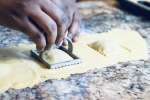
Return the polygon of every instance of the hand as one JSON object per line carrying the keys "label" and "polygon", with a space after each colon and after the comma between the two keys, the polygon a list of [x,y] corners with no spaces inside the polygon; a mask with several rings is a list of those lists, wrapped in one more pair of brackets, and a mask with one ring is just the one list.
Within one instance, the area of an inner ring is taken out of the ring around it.
{"label": "hand", "polygon": [[72,33],[71,35],[74,42],[77,39],[79,31],[79,15],[76,6],[75,2],[72,0],[0,0],[0,24],[3,25],[25,32],[36,44],[38,50],[43,50],[47,48],[50,48],[52,44],[57,43],[55,44],[60,44],[63,40],[66,35],[67,32]]}

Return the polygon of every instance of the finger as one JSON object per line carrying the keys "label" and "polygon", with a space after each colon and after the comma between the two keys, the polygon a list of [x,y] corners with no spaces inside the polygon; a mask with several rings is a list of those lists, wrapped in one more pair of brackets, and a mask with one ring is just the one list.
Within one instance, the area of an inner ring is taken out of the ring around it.
{"label": "finger", "polygon": [[73,17],[73,21],[69,29],[69,34],[70,32],[69,36],[72,38],[73,42],[76,42],[79,36],[80,28],[80,18],[78,13],[76,12],[75,12]]}
{"label": "finger", "polygon": [[68,31],[64,34],[66,34],[64,39],[63,40],[62,46],[63,44],[63,46],[67,46],[68,44],[68,40],[67,42],[66,38],[68,35]]}
{"label": "finger", "polygon": [[68,14],[66,14],[59,8],[54,4],[52,2],[48,2],[47,5],[43,5],[42,7],[43,11],[47,13],[51,18],[52,16],[52,19],[54,19],[57,25],[57,28],[58,32],[56,42],[57,44],[61,43],[64,38],[65,34],[65,33],[67,30],[69,26],[68,24],[70,23],[69,20],[70,20],[68,16],[66,15]]}
{"label": "finger", "polygon": [[25,31],[29,37],[36,43],[36,46],[38,50],[43,51],[46,45],[46,41],[44,35],[30,22],[27,17],[26,17],[22,19],[18,18],[14,16],[13,18],[24,33]]}
{"label": "finger", "polygon": [[33,22],[32,24],[29,20],[27,21],[26,22],[28,27],[26,28],[28,28],[27,31],[28,34],[31,38],[36,44],[36,48],[41,51],[43,51],[45,49],[46,45],[46,39],[43,34],[37,27],[33,25]]}
{"label": "finger", "polygon": [[46,49],[52,48],[50,47],[55,43],[57,35],[57,26],[54,20],[51,18],[45,13],[41,10],[36,11],[38,12],[34,12],[30,13],[31,17],[37,25],[41,28],[43,29],[41,30],[43,30],[45,34],[46,41],[47,45],[46,43]]}
{"label": "finger", "polygon": [[67,15],[69,23],[68,24],[69,26],[67,27],[69,27],[72,21],[73,16],[75,9],[75,3],[71,2],[73,1],[71,0],[66,1],[69,3],[64,3],[64,1],[62,0],[51,0],[55,5],[61,9],[61,11],[63,11],[65,15]]}

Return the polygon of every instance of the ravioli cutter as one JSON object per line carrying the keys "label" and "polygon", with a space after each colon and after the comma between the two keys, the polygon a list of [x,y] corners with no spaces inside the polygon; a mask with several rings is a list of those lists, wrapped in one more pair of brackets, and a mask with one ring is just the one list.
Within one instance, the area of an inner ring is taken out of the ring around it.
{"label": "ravioli cutter", "polygon": [[73,65],[80,64],[81,63],[81,59],[77,56],[74,54],[73,53],[73,45],[71,39],[67,38],[66,37],[66,41],[69,43],[67,43],[67,47],[63,46],[62,45],[58,47],[57,46],[53,47],[56,48],[60,50],[61,50],[69,55],[73,60],[66,61],[53,64],[51,64],[43,59],[42,56],[42,54],[36,50],[31,50],[31,57],[32,57],[40,62],[46,66],[46,68],[52,69],[56,69],[64,67],[67,67]]}

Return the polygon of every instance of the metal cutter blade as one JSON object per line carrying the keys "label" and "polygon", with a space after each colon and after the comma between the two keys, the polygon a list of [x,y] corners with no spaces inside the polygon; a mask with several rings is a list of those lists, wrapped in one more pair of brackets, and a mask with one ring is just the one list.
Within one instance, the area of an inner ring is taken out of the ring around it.
{"label": "metal cutter blade", "polygon": [[38,50],[31,50],[31,56],[42,63],[43,64],[48,68],[51,69],[56,69],[64,67],[67,67],[73,65],[80,64],[81,63],[81,59],[74,54],[73,53],[73,48],[72,41],[71,40],[66,38],[66,39],[68,43],[68,48],[66,48],[63,46],[59,46],[58,49],[59,49],[66,53],[72,58],[74,59],[72,60],[66,61],[53,64],[48,64],[50,63],[46,61],[42,58],[40,53],[38,52],[36,51]]}

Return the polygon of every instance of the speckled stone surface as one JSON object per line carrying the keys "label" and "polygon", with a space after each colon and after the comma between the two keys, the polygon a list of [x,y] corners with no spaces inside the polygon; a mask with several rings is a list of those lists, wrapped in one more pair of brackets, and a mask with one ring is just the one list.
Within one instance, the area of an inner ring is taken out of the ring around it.
{"label": "speckled stone surface", "polygon": [[[140,60],[142,61],[137,61],[122,63],[117,64],[112,66],[108,66],[107,68],[97,69],[89,71],[86,73],[78,75],[73,75],[67,79],[63,80],[48,80],[42,83],[31,88],[27,88],[18,90],[10,89],[4,93],[0,94],[0,100],[150,100],[150,59],[146,61]],[[139,17],[134,16],[122,11],[118,9],[108,7],[105,4],[98,7],[99,11],[92,16],[87,17],[83,19],[84,26],[82,26],[82,30],[90,33],[99,32],[99,33],[107,31],[113,28],[132,29],[139,32],[147,41],[147,42],[150,47],[150,21],[147,21]],[[30,43],[27,41],[28,37],[19,32],[14,31],[0,26],[0,47],[8,46],[12,45],[16,45],[20,43]],[[87,3],[86,9],[89,7]],[[82,4],[79,6],[83,6]],[[94,7],[91,9],[95,9]]]}

